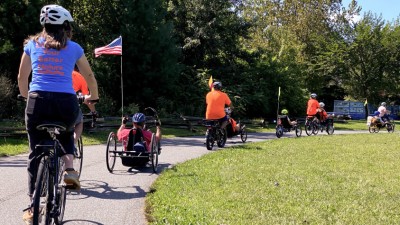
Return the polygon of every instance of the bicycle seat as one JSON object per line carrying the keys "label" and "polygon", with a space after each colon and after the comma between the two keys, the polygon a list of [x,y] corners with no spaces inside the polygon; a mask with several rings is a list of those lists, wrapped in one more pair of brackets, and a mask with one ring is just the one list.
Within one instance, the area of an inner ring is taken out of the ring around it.
{"label": "bicycle seat", "polygon": [[64,123],[60,122],[47,122],[49,123],[44,123],[37,126],[36,129],[39,130],[47,130],[52,128],[56,128],[61,132],[66,131],[66,125]]}

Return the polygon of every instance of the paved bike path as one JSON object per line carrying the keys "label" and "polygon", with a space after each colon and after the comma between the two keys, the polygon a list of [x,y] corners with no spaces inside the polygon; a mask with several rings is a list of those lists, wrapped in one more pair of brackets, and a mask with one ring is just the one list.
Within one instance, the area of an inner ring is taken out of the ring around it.
{"label": "paved bike path", "polygon": [[[119,157],[117,159],[113,174],[109,173],[106,166],[106,156],[105,145],[84,146],[84,165],[81,180],[82,189],[80,193],[72,193],[68,194],[64,220],[64,224],[126,224],[143,225],[147,224],[144,213],[145,197],[152,183],[157,179],[158,175],[153,173],[150,167],[138,170],[123,166]],[[22,220],[22,209],[28,205],[27,188],[27,177],[26,173],[27,154],[0,158],[0,212],[1,224],[10,225],[24,224]],[[164,139],[162,143],[163,151],[159,158],[160,171],[164,169],[185,161],[214,152],[206,150],[204,143],[204,137],[187,137],[183,138]],[[249,134],[247,143],[276,139],[275,133],[255,133]],[[239,136],[227,140],[226,147],[242,144]],[[285,133],[282,138],[293,137],[295,132]],[[352,131],[335,131],[335,134],[344,133],[360,133]],[[364,134],[369,131],[360,131]]]}

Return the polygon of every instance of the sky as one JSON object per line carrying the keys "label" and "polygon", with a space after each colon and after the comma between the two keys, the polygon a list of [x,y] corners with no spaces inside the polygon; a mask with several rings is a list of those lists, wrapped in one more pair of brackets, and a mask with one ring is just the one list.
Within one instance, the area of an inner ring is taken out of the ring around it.
{"label": "sky", "polygon": [[[400,15],[400,0],[358,0],[358,5],[362,7],[362,12],[361,10],[360,16],[363,16],[365,12],[370,11],[378,15],[382,14],[382,18],[390,22],[395,19]],[[344,7],[348,8],[349,2],[350,4],[351,0],[342,0],[342,3]]]}

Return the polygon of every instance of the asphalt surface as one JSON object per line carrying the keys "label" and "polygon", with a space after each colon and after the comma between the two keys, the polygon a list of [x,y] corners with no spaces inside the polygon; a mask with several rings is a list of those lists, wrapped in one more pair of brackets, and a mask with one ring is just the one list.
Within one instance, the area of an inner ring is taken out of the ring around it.
{"label": "asphalt surface", "polygon": [[[163,139],[162,144],[162,153],[159,157],[159,173],[155,175],[150,166],[139,170],[123,166],[119,157],[117,160],[113,173],[109,173],[106,164],[106,145],[84,146],[84,158],[81,179],[82,188],[80,193],[71,192],[67,197],[66,209],[63,224],[69,225],[76,224],[121,224],[143,225],[147,224],[144,212],[145,197],[152,183],[156,180],[160,172],[179,163],[211,153],[219,149],[215,148],[211,151],[207,150],[204,144],[204,137],[185,137],[186,138]],[[29,202],[27,194],[27,174],[26,170],[27,154],[0,158],[0,175],[1,179],[0,194],[0,224],[9,225],[25,224],[22,220],[22,210],[28,206]],[[254,133],[248,134],[247,143],[276,139],[275,133]],[[227,140],[226,147],[242,144],[240,137],[234,137]],[[361,133],[352,131],[335,131],[334,134]],[[282,138],[293,137],[295,132],[285,133]],[[304,130],[301,138],[307,138]],[[362,134],[369,131],[361,131]],[[317,135],[327,135],[323,133]]]}

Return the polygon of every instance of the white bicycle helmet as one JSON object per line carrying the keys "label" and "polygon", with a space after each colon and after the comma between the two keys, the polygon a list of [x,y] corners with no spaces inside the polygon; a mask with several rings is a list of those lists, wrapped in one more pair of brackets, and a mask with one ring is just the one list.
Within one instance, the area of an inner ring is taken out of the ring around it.
{"label": "white bicycle helmet", "polygon": [[319,105],[319,107],[323,108],[325,105],[323,102],[320,102]]}
{"label": "white bicycle helmet", "polygon": [[43,27],[46,24],[61,25],[66,21],[72,22],[74,21],[69,11],[62,7],[62,6],[51,4],[53,5],[47,5],[43,7],[42,7],[40,15],[40,23]]}
{"label": "white bicycle helmet", "polygon": [[317,97],[317,94],[315,93],[313,93],[309,96],[314,99]]}

